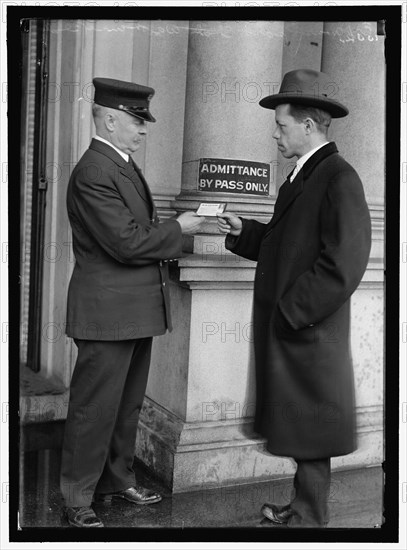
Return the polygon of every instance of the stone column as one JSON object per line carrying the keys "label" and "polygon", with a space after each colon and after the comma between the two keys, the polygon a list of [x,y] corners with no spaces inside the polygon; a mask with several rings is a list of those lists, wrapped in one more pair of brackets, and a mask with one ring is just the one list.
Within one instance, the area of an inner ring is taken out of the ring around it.
{"label": "stone column", "polygon": [[384,185],[385,119],[385,74],[384,37],[376,34],[376,22],[337,22],[325,23],[321,70],[332,76],[333,84],[328,93],[342,101],[349,109],[350,113],[346,118],[334,120],[333,125],[334,137],[340,151],[358,172],[363,182],[368,200],[383,203]]}
{"label": "stone column", "polygon": [[322,70],[332,76],[332,87],[327,91],[348,107],[350,112],[347,117],[332,121],[331,137],[337,144],[340,153],[358,172],[363,183],[372,221],[372,246],[370,262],[364,279],[352,299],[352,347],[355,371],[358,426],[358,451],[352,455],[335,459],[332,464],[342,467],[364,455],[368,456],[363,463],[380,463],[382,459],[383,353],[383,266],[384,222],[385,142],[385,75],[384,36],[377,36],[377,22],[330,22],[324,24],[324,36],[322,54]]}
{"label": "stone column", "polygon": [[[151,188],[160,217],[165,218],[175,214],[171,202],[181,189],[182,153],[184,128],[185,90],[188,48],[188,35],[189,23],[185,21],[150,21],[149,73],[148,84],[157,91],[151,103],[151,111],[157,122],[149,125],[144,160],[145,174]],[[135,54],[134,65],[137,58]]]}
{"label": "stone column", "polygon": [[[273,113],[259,107],[258,102],[264,96],[272,93],[280,85],[283,41],[283,22],[191,21],[189,35],[182,182],[182,190],[174,206],[179,210],[194,208],[202,201],[227,201],[229,211],[234,211],[250,217],[269,219],[272,212],[272,197],[275,193],[275,170],[271,170],[270,196],[261,198],[248,195],[212,193],[197,191],[198,164],[200,158],[221,158],[265,162],[275,162],[277,149],[272,138],[273,124]],[[205,233],[213,233],[212,224],[205,228]]]}
{"label": "stone column", "polygon": [[[292,464],[284,459],[273,459],[259,452],[264,442],[252,432],[255,393],[251,322],[253,283],[255,264],[227,253],[224,248],[224,237],[218,233],[215,220],[208,219],[202,234],[194,237],[193,254],[179,261],[172,274],[172,306],[174,321],[174,332],[156,339],[145,403],[141,418],[136,454],[163,477],[175,492],[272,477],[292,472]],[[259,107],[258,100],[280,88],[283,41],[283,22],[201,22],[191,21],[189,31],[182,179],[182,190],[173,205],[177,211],[196,209],[201,201],[227,201],[229,211],[266,221],[270,219],[275,198],[275,177],[271,179],[271,193],[265,197],[243,194],[202,192],[197,190],[199,158],[217,158],[276,163],[276,147],[273,139],[274,113]]]}

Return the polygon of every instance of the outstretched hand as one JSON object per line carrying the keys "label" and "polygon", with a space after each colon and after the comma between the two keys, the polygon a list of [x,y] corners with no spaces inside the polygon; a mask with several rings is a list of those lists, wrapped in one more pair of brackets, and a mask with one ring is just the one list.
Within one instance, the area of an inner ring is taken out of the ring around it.
{"label": "outstretched hand", "polygon": [[217,215],[217,220],[218,228],[220,232],[225,234],[229,234],[233,236],[239,236],[241,232],[242,228],[242,222],[240,218],[234,214],[229,212]]}
{"label": "outstretched hand", "polygon": [[182,233],[185,234],[193,234],[197,233],[205,221],[205,217],[196,215],[195,212],[188,211],[179,215],[175,220],[180,224]]}

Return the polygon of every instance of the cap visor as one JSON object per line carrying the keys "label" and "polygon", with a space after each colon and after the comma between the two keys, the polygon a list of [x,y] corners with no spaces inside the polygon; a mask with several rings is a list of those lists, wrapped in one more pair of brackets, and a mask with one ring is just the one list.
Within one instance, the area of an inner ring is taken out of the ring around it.
{"label": "cap visor", "polygon": [[148,122],[156,122],[156,119],[150,114],[152,113],[135,114],[128,110],[126,110],[127,113],[135,117]]}

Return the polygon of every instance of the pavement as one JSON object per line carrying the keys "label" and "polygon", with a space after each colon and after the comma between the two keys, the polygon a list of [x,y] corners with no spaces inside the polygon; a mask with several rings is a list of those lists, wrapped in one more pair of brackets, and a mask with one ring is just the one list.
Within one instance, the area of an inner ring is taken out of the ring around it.
{"label": "pavement", "polygon": [[[110,504],[95,504],[95,511],[107,527],[154,528],[236,528],[269,527],[269,522],[263,520],[260,510],[265,502],[288,504],[292,489],[292,479],[288,478],[207,489],[186,493],[174,494],[141,463],[135,460],[134,466],[137,481],[161,493],[163,497],[162,502],[147,506],[135,506],[123,500],[115,500]],[[20,470],[19,522],[22,529],[68,527],[61,513],[62,503],[59,487],[60,460],[63,423],[56,422],[40,425],[32,425],[24,430],[24,451],[21,455]],[[360,469],[333,472],[329,499],[330,517],[329,529],[369,528],[382,527],[383,472],[380,466]]]}

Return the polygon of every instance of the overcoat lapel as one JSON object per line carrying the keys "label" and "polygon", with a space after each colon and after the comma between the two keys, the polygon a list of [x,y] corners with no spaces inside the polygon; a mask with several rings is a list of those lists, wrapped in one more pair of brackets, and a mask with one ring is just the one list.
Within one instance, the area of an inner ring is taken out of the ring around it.
{"label": "overcoat lapel", "polygon": [[330,142],[317,151],[305,164],[291,183],[287,181],[280,189],[276,203],[273,217],[270,222],[265,235],[276,225],[293,202],[302,192],[306,181],[320,162],[330,155],[337,152],[336,143]]}
{"label": "overcoat lapel", "polygon": [[273,217],[270,223],[270,229],[276,225],[276,224],[294,200],[302,193],[303,189],[303,184],[302,169],[290,184],[289,180],[284,184],[283,188],[285,189],[281,188],[275,205],[275,209]]}

